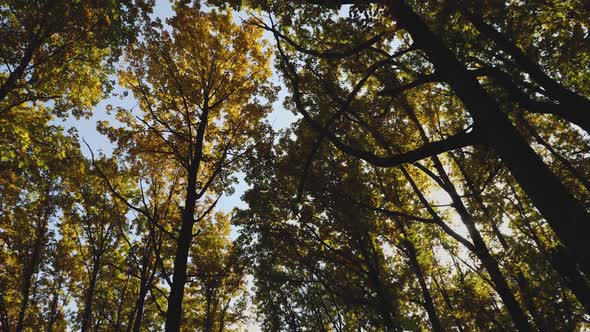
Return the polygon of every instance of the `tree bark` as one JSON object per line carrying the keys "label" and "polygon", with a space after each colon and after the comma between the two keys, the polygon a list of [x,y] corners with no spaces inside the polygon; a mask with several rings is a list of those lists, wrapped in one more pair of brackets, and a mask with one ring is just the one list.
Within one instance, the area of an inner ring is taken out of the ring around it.
{"label": "tree bark", "polygon": [[177,248],[174,263],[174,267],[172,283],[168,303],[165,330],[168,332],[175,332],[180,331],[182,312],[182,305],[184,293],[184,289],[187,279],[187,266],[189,253],[193,235],[192,233],[194,222],[194,211],[196,203],[196,175],[197,169],[193,169],[188,177],[187,192],[185,203],[185,207],[183,211],[182,223],[177,242]]}
{"label": "tree bark", "polygon": [[197,173],[201,163],[204,138],[209,118],[209,110],[206,106],[208,101],[205,101],[205,106],[200,117],[200,121],[195,140],[194,153],[191,157],[191,161],[190,166],[187,170],[187,189],[182,217],[182,223],[177,242],[177,249],[174,262],[174,267],[173,276],[166,317],[165,332],[176,332],[180,330],[182,315],[182,305],[184,293],[184,289],[187,279],[187,266],[189,253],[193,235],[192,230],[195,222],[194,217],[194,212],[198,198],[197,193]]}
{"label": "tree bark", "polygon": [[494,99],[490,97],[479,83],[474,75],[464,67],[410,7],[403,0],[388,0],[389,13],[399,26],[408,32],[418,47],[425,52],[436,70],[452,88],[474,120],[475,126],[486,143],[493,148],[555,232],[560,241],[576,261],[587,270],[590,265],[590,251],[586,242],[586,234],[590,234],[590,217],[583,206],[573,196],[520,135]]}
{"label": "tree bark", "polygon": [[86,294],[84,302],[84,307],[81,325],[81,332],[85,332],[90,330],[91,326],[92,314],[92,307],[96,285],[100,268],[100,258],[94,260],[93,266],[93,270],[89,281],[89,285]]}

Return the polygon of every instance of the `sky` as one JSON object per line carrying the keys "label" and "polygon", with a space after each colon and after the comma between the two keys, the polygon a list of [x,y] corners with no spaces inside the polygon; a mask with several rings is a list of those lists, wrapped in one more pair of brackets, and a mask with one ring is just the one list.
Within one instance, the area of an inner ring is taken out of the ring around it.
{"label": "sky", "polygon": [[[117,122],[112,115],[107,114],[107,106],[112,105],[113,109],[119,107],[130,109],[137,107],[137,103],[130,93],[126,97],[122,97],[124,90],[120,87],[115,87],[114,95],[102,101],[94,108],[93,115],[87,119],[81,119],[69,118],[65,121],[55,120],[66,128],[76,128],[81,140],[85,140],[95,153],[100,152],[108,155],[112,153],[114,146],[106,137],[97,132],[96,127],[97,122],[105,120],[116,126]],[[277,100],[273,105],[273,110],[266,118],[276,131],[289,126],[297,117],[282,106],[286,92],[275,72],[272,78],[273,83],[281,87]],[[234,194],[227,196],[222,196],[218,203],[217,208],[229,214],[235,208],[245,208],[246,204],[241,200],[241,196],[249,188],[243,180],[243,173],[235,174],[240,181],[235,187]],[[157,0],[152,17],[163,19],[171,17],[174,13],[168,0]],[[451,201],[445,191],[440,190],[430,193],[429,197],[440,204],[447,204]],[[259,325],[254,321],[245,327],[247,331],[260,331]],[[241,12],[233,16],[235,21],[239,22],[248,15]],[[467,235],[467,231],[459,226],[456,230],[463,235]],[[84,144],[81,145],[85,155],[90,156],[89,152]],[[267,32],[264,37],[270,40],[274,48],[272,36]],[[236,238],[239,232],[235,229],[231,233],[232,238]],[[116,80],[116,75],[111,78]],[[253,283],[249,282],[250,288]]]}
{"label": "sky", "polygon": [[[117,107],[122,107],[128,109],[137,107],[137,102],[130,94],[126,97],[121,97],[124,90],[120,87],[115,87],[113,93],[119,96],[112,96],[102,101],[94,108],[92,117],[85,119],[76,119],[71,117],[64,121],[56,121],[64,126],[66,130],[73,127],[77,129],[81,140],[84,139],[92,149],[94,153],[101,152],[107,155],[112,153],[114,146],[106,137],[97,132],[96,125],[98,121],[107,121],[116,126],[117,120],[111,115],[107,114],[106,110],[108,105],[112,105],[113,109]],[[287,110],[282,106],[285,95],[285,90],[283,87],[279,93],[277,101],[273,105],[273,111],[268,115],[267,119],[272,126],[276,130],[288,127],[296,118],[294,114]],[[240,181],[235,187],[235,192],[229,196],[223,196],[220,200],[217,206],[220,210],[229,213],[236,207],[245,207],[245,203],[241,200],[241,196],[247,188],[247,184],[243,180],[243,174],[239,173],[236,175]],[[156,4],[151,18],[159,18],[163,20],[172,16],[174,13],[169,0],[156,0]],[[247,15],[243,13],[239,13],[233,17],[238,22]],[[274,84],[281,86],[280,80],[274,73],[272,79]],[[89,152],[84,144],[82,144],[85,155],[90,156]],[[269,39],[272,42],[270,34],[265,34],[265,38]],[[111,78],[116,80],[116,75]],[[235,232],[231,235],[236,236]]]}
{"label": "sky", "polygon": [[[118,122],[112,114],[107,114],[107,108],[110,104],[114,110],[117,106],[128,109],[137,108],[137,102],[130,93],[126,97],[122,97],[124,89],[118,86],[113,90],[113,95],[96,105],[90,118],[76,119],[72,117],[65,120],[55,120],[56,123],[62,125],[65,129],[76,128],[81,141],[82,151],[88,158],[91,154],[81,140],[86,141],[94,153],[112,154],[114,146],[107,137],[100,134],[96,129],[97,121],[108,121],[115,126]],[[266,118],[275,130],[286,128],[296,119],[295,115],[287,110],[282,106],[285,95],[285,90],[282,86],[277,99],[273,106],[273,110]],[[239,180],[232,195],[226,195],[221,197],[217,205],[219,210],[229,213],[235,208],[245,208],[246,204],[240,198],[248,187],[243,178],[242,172],[235,175]],[[170,17],[174,14],[169,0],[156,0],[152,18],[159,18],[163,20]],[[261,330],[258,322],[252,321],[244,327],[246,331],[256,332]],[[279,77],[275,73],[271,79],[274,84],[281,86]],[[239,13],[233,17],[238,22],[247,15],[243,13]],[[231,238],[236,238],[238,234],[237,229],[233,229]],[[268,33],[263,36],[272,42],[272,36]],[[248,283],[251,289],[252,285],[251,279]],[[116,80],[116,76],[110,78]]]}

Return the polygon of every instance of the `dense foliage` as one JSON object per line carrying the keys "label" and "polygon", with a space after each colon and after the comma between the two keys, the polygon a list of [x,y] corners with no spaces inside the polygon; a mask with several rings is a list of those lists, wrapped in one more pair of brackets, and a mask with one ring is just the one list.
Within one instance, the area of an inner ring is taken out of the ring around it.
{"label": "dense foliage", "polygon": [[[590,328],[590,63],[590,2],[579,0],[321,1],[173,1],[170,19],[154,18],[152,1],[1,1],[0,10],[0,331],[236,331],[260,329],[267,331],[584,331]],[[112,153],[104,153],[84,140],[85,133],[65,129],[58,119],[74,119],[106,111],[110,120],[96,122],[97,131],[112,144]],[[232,195],[241,176],[249,187],[242,194],[244,204],[225,212],[218,205]],[[291,111],[297,118],[288,128],[275,128],[267,115]],[[104,109],[96,104],[113,98],[113,88],[129,105]]]}

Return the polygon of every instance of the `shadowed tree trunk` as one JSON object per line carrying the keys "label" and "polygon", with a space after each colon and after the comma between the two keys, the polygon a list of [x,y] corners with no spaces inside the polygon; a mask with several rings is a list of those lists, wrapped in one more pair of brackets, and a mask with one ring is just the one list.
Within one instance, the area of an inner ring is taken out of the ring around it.
{"label": "shadowed tree trunk", "polygon": [[100,269],[100,261],[101,257],[99,256],[94,258],[93,261],[92,273],[90,277],[88,289],[86,291],[84,302],[84,306],[82,318],[81,323],[81,331],[85,332],[90,330],[92,323],[92,309],[95,291],[99,273]]}
{"label": "shadowed tree trunk", "polygon": [[474,120],[475,128],[486,144],[493,148],[553,229],[561,242],[576,261],[587,270],[590,265],[590,256],[585,235],[590,233],[590,217],[583,207],[544,163],[520,135],[507,117],[500,109],[496,101],[486,93],[473,74],[464,67],[420,18],[403,0],[388,0],[389,13],[398,25],[409,33],[417,46],[425,52],[436,71],[452,88]]}
{"label": "shadowed tree trunk", "polygon": [[187,188],[184,207],[182,217],[182,223],[177,242],[177,248],[174,263],[173,277],[167,311],[165,328],[167,332],[175,332],[180,330],[182,315],[182,303],[184,295],[184,287],[187,281],[187,266],[189,253],[193,235],[193,226],[195,222],[194,215],[197,198],[197,175],[202,157],[204,139],[205,133],[209,119],[209,111],[206,105],[201,115],[196,137],[195,151],[191,161],[187,176]]}
{"label": "shadowed tree trunk", "polygon": [[409,240],[403,223],[399,223],[401,229],[404,235],[403,246],[406,250],[410,264],[417,278],[422,294],[424,302],[424,306],[427,312],[430,323],[433,331],[437,332],[441,332],[445,331],[437,311],[430,291],[426,282],[424,274],[417,257],[417,251],[413,243]]}

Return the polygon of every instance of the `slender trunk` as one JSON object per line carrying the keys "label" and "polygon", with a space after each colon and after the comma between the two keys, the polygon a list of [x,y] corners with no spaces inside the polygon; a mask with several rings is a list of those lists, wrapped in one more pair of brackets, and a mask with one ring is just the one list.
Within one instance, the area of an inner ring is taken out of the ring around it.
{"label": "slender trunk", "polygon": [[577,270],[574,263],[569,256],[559,247],[552,250],[550,254],[550,261],[555,270],[564,277],[566,286],[570,289],[577,299],[582,305],[587,313],[590,314],[590,289],[587,282]]}
{"label": "slender trunk", "polygon": [[129,285],[129,281],[131,280],[132,276],[131,274],[128,274],[127,279],[123,287],[118,305],[116,316],[116,320],[114,326],[114,330],[117,331],[122,331],[121,325],[122,323],[122,314],[124,306],[124,301],[126,297],[127,292]]}
{"label": "slender trunk", "polygon": [[91,329],[92,312],[93,308],[92,308],[95,290],[99,272],[100,268],[100,257],[94,260],[93,266],[93,270],[89,281],[89,285],[85,297],[83,313],[81,327],[81,332],[85,332]]}
{"label": "slender trunk", "polygon": [[548,150],[554,158],[558,160],[569,172],[572,176],[582,184],[588,193],[590,193],[590,181],[584,176],[563,156],[557,151],[545,140],[541,137],[535,129],[521,114],[518,117],[519,122],[524,126],[531,135],[537,142]]}
{"label": "slender trunk", "polygon": [[200,117],[200,122],[195,140],[194,153],[191,157],[191,161],[187,177],[187,190],[185,200],[185,204],[182,216],[182,223],[179,235],[177,241],[177,248],[174,263],[173,277],[168,304],[165,327],[165,332],[176,332],[180,330],[182,315],[182,305],[184,293],[184,289],[187,279],[187,266],[189,253],[193,235],[194,214],[197,198],[197,174],[201,161],[205,133],[209,118],[209,110],[207,106],[207,98],[205,98],[205,106]]}
{"label": "slender trunk", "polygon": [[[465,206],[461,198],[446,172],[441,162],[437,156],[433,156],[431,159],[444,185],[443,189],[448,193],[452,200],[454,206],[473,241],[474,248],[474,252],[479,259],[490,276],[495,287],[509,313],[516,327],[522,331],[532,331],[533,329],[528,322],[526,315],[518,303],[496,261],[491,254],[483,238],[477,228],[473,218]],[[403,101],[403,108],[408,115],[415,124],[424,142],[428,144],[429,140],[423,127],[415,115],[414,111],[407,103]]]}
{"label": "slender trunk", "polygon": [[137,303],[136,301],[135,317],[133,323],[133,332],[140,332],[145,304],[145,300],[154,278],[155,274],[156,268],[154,267],[148,278],[148,281],[142,282],[138,296]]}
{"label": "slender trunk", "polygon": [[382,282],[379,273],[376,268],[369,264],[368,278],[374,286],[374,290],[377,294],[379,305],[379,310],[381,314],[383,321],[387,331],[400,331],[401,329],[397,320],[395,316],[395,312],[394,305],[391,300],[391,296],[388,291],[386,286]]}
{"label": "slender trunk", "polygon": [[55,323],[57,319],[59,304],[59,291],[62,287],[63,279],[64,278],[60,277],[55,288],[55,292],[53,295],[52,301],[51,302],[47,320],[47,332],[52,332],[53,330],[53,326]]}
{"label": "slender trunk", "polygon": [[189,175],[189,181],[187,189],[187,193],[180,232],[178,236],[176,253],[174,263],[174,267],[172,283],[168,303],[165,330],[168,332],[176,332],[180,330],[182,314],[182,305],[184,294],[184,289],[187,279],[187,266],[189,253],[193,235],[192,233],[194,222],[194,210],[196,203],[196,170]]}
{"label": "slender trunk", "polygon": [[[476,203],[480,207],[488,221],[491,225],[493,233],[505,252],[510,251],[510,245],[498,227],[496,220],[492,215],[472,180],[459,160],[453,153],[451,156],[461,173],[464,179],[465,183]],[[536,326],[542,331],[546,331],[546,324],[539,314],[531,294],[527,279],[520,268],[516,268],[516,275],[514,278],[519,288],[520,293],[526,308],[529,313],[534,319]]]}
{"label": "slender trunk", "polygon": [[[562,277],[565,281],[565,284],[583,306],[586,312],[590,314],[590,286],[578,269],[576,263],[565,249],[560,245],[550,249],[545,248],[545,245],[537,235],[530,225],[531,223],[523,212],[519,211],[524,224],[529,231],[529,237],[531,237],[539,249],[548,259],[552,266]],[[511,187],[516,200],[519,205],[522,205],[520,199],[515,190]]]}
{"label": "slender trunk", "polygon": [[459,210],[463,210],[458,214],[463,215],[462,219],[473,241],[476,251],[475,253],[481,261],[484,267],[490,276],[495,288],[507,309],[511,317],[513,322],[519,331],[534,331],[534,329],[530,324],[526,315],[520,306],[501,271],[497,262],[491,254],[471,217],[465,213],[462,206]]}
{"label": "slender trunk", "polygon": [[220,314],[220,320],[219,325],[218,332],[223,332],[225,329],[225,316],[227,315],[227,311],[229,307],[230,303],[230,301],[228,301],[223,307],[223,308]]}
{"label": "slender trunk", "polygon": [[[497,262],[490,253],[484,240],[475,225],[470,215],[467,211],[460,199],[457,200],[458,195],[450,183],[447,179],[443,179],[447,184],[445,189],[449,194],[453,200],[453,204],[458,213],[472,240],[472,246],[466,247],[470,250],[477,256],[488,273],[492,281],[494,288],[502,300],[511,317],[513,322],[519,331],[533,331],[524,312],[518,303],[503,275],[499,267]],[[440,217],[434,211],[417,187],[410,175],[404,170],[404,175],[414,190],[419,196],[422,203],[426,205],[427,210],[431,213],[433,218],[440,220]]]}
{"label": "slender trunk", "polygon": [[391,293],[390,289],[383,281],[380,260],[370,238],[370,236],[367,232],[364,236],[356,237],[357,244],[356,245],[362,255],[367,266],[367,276],[377,296],[378,302],[378,309],[382,317],[385,328],[389,331],[401,331],[401,327],[397,318],[397,312],[396,304],[391,300],[395,297]]}
{"label": "slender trunk", "polygon": [[10,332],[10,330],[8,316],[5,299],[4,296],[5,292],[0,292],[0,331],[5,332]]}
{"label": "slender trunk", "polygon": [[[590,254],[585,235],[590,233],[590,217],[583,206],[573,196],[520,135],[507,117],[500,109],[496,101],[487,94],[474,75],[467,70],[425,24],[417,14],[402,0],[388,0],[390,13],[398,25],[408,31],[414,41],[428,56],[435,69],[453,89],[473,118],[476,130],[487,144],[493,148],[553,229],[560,241],[585,270],[590,270]],[[527,323],[520,328],[528,328]]]}
{"label": "slender trunk", "polygon": [[29,300],[33,278],[39,266],[44,243],[43,238],[45,234],[45,223],[43,221],[36,231],[36,236],[29,262],[24,267],[22,276],[21,296],[22,298],[17,322],[15,331],[19,332],[23,331],[25,322],[27,308],[29,304]]}
{"label": "slender trunk", "polygon": [[[445,331],[438,314],[431,294],[425,279],[424,274],[417,258],[417,251],[413,243],[408,240],[404,240],[403,245],[406,250],[410,264],[418,280],[419,286],[420,286],[424,302],[424,306],[427,312],[428,317],[432,327],[432,330],[436,332],[441,332]],[[406,234],[405,227],[404,225],[400,225],[406,239],[408,238]]]}
{"label": "slender trunk", "polygon": [[206,293],[206,316],[205,321],[204,332],[211,332],[212,328],[213,315],[211,307],[212,307],[212,298],[211,289],[207,288]]}
{"label": "slender trunk", "polygon": [[[481,306],[477,303],[474,303],[467,292],[466,296],[463,301],[466,309],[470,311],[472,308],[476,308],[475,313],[475,324],[480,331],[490,330],[487,322],[492,322],[496,327],[497,330],[502,331],[506,331],[503,325],[496,319],[494,315],[490,313],[486,307]],[[464,274],[462,270],[456,260],[453,256],[451,256],[455,269],[458,273],[460,283],[465,291],[469,291],[469,293],[475,293],[475,290],[466,282]]]}

